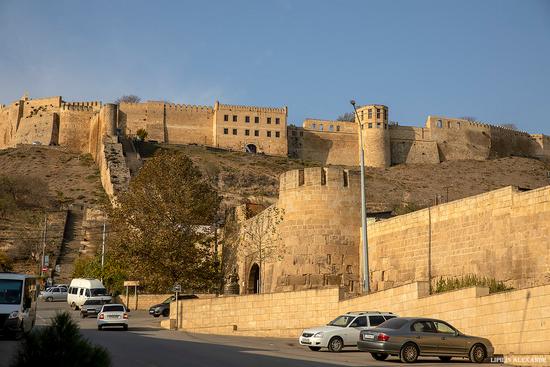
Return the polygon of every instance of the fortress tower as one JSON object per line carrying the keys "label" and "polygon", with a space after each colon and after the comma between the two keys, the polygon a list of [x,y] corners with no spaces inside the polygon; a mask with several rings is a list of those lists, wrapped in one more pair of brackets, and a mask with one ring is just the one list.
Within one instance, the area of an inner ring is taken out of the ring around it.
{"label": "fortress tower", "polygon": [[363,124],[363,141],[365,153],[365,165],[371,167],[388,168],[391,164],[390,137],[388,122],[388,107],[384,105],[366,105],[361,107],[357,110],[358,116]]}

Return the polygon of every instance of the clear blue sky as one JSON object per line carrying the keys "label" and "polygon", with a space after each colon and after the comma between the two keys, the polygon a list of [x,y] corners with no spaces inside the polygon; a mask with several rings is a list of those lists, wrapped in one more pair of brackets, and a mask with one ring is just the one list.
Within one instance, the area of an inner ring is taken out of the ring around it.
{"label": "clear blue sky", "polygon": [[29,90],[31,97],[62,95],[65,100],[100,100],[108,102],[123,94],[136,94],[145,99],[164,99],[177,103],[212,105],[216,99],[224,103],[289,107],[289,122],[300,125],[305,117],[332,119],[350,110],[349,100],[354,97],[359,104],[382,103],[390,106],[390,119],[411,125],[423,125],[427,115],[472,116],[487,122],[515,123],[524,131],[550,133],[550,0],[443,1],[299,1],[295,0],[273,1],[46,1],[0,0],[0,103],[9,103]]}

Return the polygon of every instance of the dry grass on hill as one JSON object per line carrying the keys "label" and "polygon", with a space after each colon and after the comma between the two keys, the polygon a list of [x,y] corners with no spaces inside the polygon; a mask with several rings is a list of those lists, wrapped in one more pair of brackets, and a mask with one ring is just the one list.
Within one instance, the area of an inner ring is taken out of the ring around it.
{"label": "dry grass on hill", "polygon": [[[547,174],[550,167],[539,160],[519,157],[511,157],[485,161],[450,161],[435,165],[428,164],[420,165],[398,165],[388,169],[368,168],[366,172],[367,184],[367,200],[370,211],[395,210],[398,214],[424,207],[432,203],[436,195],[440,195],[443,200],[449,199],[454,200],[478,194],[511,185],[531,189],[550,184]],[[159,148],[183,152],[190,157],[206,176],[219,188],[225,199],[227,205],[237,204],[246,200],[272,202],[276,200],[278,193],[278,176],[285,171],[299,168],[319,166],[319,164],[281,157],[258,155],[214,149],[193,145],[156,145],[146,144],[141,154],[146,157],[151,155],[154,150]]]}

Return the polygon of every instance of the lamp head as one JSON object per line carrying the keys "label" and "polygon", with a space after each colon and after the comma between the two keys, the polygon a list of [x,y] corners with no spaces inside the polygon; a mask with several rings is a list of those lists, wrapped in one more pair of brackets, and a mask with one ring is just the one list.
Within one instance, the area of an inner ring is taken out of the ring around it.
{"label": "lamp head", "polygon": [[355,100],[350,100],[350,104],[354,106],[354,108],[356,104]]}

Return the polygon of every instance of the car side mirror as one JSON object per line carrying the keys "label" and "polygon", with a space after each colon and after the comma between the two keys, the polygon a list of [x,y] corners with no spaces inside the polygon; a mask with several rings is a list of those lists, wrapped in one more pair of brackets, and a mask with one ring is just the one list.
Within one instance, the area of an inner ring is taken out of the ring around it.
{"label": "car side mirror", "polygon": [[31,303],[32,305],[31,299],[27,298],[28,299],[25,299],[24,305],[24,309],[30,309],[31,307]]}

